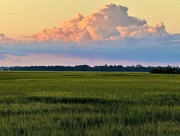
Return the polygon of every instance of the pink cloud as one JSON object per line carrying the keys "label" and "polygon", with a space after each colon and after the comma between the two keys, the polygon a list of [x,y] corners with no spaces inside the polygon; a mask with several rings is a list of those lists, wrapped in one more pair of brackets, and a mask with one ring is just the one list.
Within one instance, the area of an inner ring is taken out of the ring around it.
{"label": "pink cloud", "polygon": [[125,37],[134,37],[153,36],[166,35],[167,33],[163,24],[164,23],[159,23],[155,26],[149,26],[146,21],[146,20],[133,17],[128,15],[128,8],[120,5],[110,4],[108,4],[85,17],[81,14],[77,14],[75,17],[70,19],[66,21],[59,27],[55,27],[50,29],[46,29],[39,33],[38,33],[31,37],[33,41],[71,41],[76,42],[94,40],[113,40]]}

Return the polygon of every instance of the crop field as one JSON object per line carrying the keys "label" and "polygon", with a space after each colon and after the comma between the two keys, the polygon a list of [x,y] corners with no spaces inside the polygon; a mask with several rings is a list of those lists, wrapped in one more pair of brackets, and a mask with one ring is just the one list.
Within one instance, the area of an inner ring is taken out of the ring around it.
{"label": "crop field", "polygon": [[151,136],[155,135],[160,136],[180,136],[180,75],[170,74],[131,73],[99,72],[0,72],[0,136],[24,136],[22,135],[33,136],[37,135],[40,136],[62,135],[79,136],[130,136]]}

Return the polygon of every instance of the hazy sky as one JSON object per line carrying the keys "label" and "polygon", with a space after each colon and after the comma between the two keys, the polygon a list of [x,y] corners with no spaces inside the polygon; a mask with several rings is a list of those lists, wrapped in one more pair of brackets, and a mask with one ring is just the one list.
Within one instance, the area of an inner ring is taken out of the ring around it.
{"label": "hazy sky", "polygon": [[74,1],[66,0],[65,1],[57,0],[0,0],[0,66],[41,65],[78,65],[82,64],[97,65],[110,64],[115,65],[134,65],[138,64],[147,65],[171,65],[180,66],[180,15],[180,0],[116,0],[90,1],[78,0]]}
{"label": "hazy sky", "polygon": [[180,0],[103,0],[99,1],[95,0],[78,0],[74,1],[70,0],[0,0],[1,4],[0,5],[0,33],[2,33],[9,37],[18,38],[25,35],[32,35],[46,28],[50,28],[55,26],[59,26],[63,21],[68,19],[79,13],[83,14],[85,16],[91,13],[97,9],[105,5],[105,4],[114,3],[120,5],[125,6],[129,8],[129,15],[133,16],[137,16],[139,18],[146,19],[150,25],[154,25],[160,21],[164,23],[168,32],[175,33],[180,33],[180,26],[179,28],[180,20],[180,15],[179,17],[180,9]]}

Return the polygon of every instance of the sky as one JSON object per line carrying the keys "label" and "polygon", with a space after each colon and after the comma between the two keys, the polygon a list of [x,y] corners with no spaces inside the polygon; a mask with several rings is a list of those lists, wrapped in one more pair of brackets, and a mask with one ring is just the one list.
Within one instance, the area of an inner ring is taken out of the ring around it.
{"label": "sky", "polygon": [[130,0],[120,0],[86,1],[80,0],[72,1],[68,0],[64,1],[58,0],[34,0],[28,1],[20,0],[16,1],[12,0],[0,0],[1,3],[0,8],[0,66],[19,66],[42,65],[79,65],[83,64],[94,65],[102,65],[106,64],[113,65],[134,65],[138,64],[147,65],[169,65],[180,66],[180,15],[180,0],[138,0],[134,1]]}

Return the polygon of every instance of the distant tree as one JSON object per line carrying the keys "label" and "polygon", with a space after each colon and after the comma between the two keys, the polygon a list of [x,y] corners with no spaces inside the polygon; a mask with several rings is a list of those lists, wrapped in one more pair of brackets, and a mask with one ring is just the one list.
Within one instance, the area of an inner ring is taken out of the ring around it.
{"label": "distant tree", "polygon": [[176,68],[171,68],[173,67],[169,66],[164,68],[163,67],[159,68],[155,68],[150,71],[152,73],[160,73],[163,74],[161,73],[174,74],[180,74],[180,70]]}

